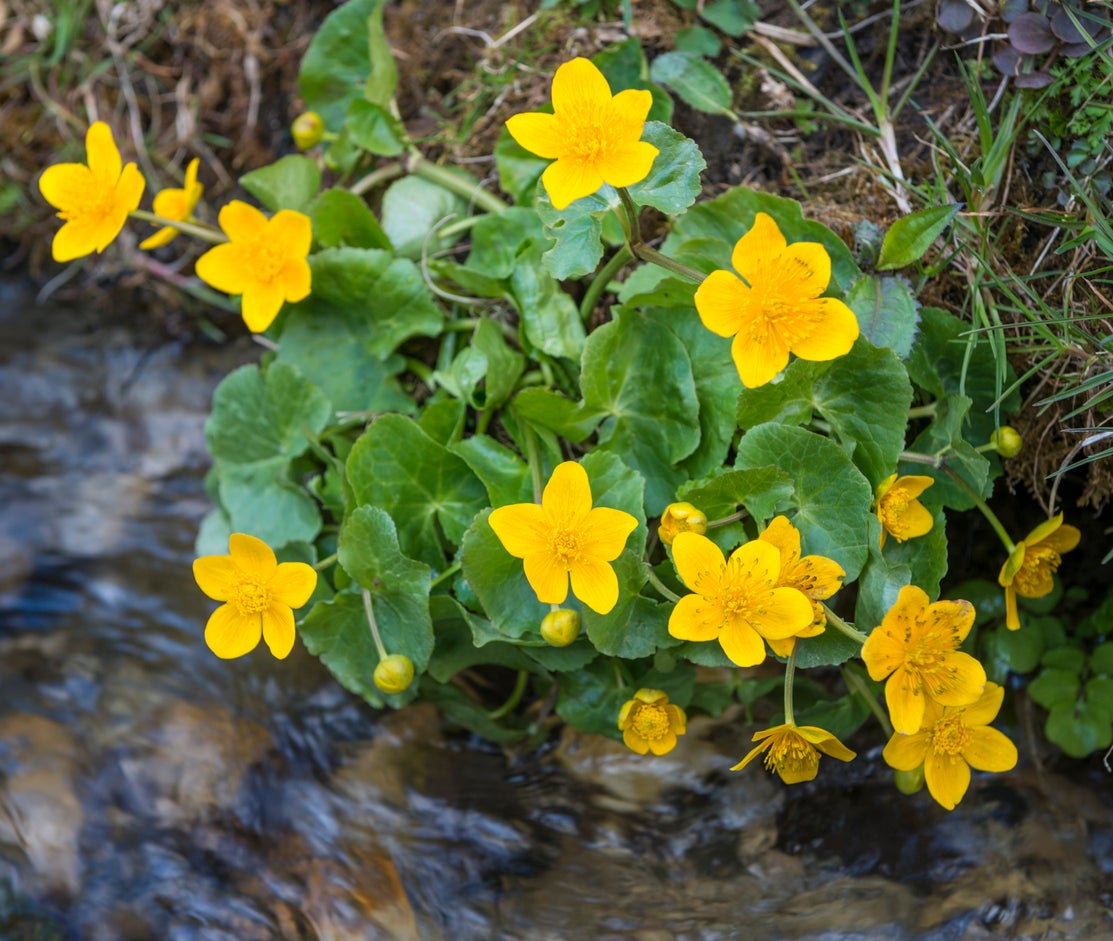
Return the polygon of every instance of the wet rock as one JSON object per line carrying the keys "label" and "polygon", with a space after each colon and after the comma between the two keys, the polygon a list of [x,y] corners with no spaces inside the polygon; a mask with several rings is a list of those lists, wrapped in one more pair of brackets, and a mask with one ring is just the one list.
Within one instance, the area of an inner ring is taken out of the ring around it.
{"label": "wet rock", "polygon": [[81,867],[79,836],[85,818],[78,788],[78,775],[84,756],[80,745],[72,731],[59,723],[40,715],[15,713],[0,718],[0,843],[18,846],[26,856],[42,890],[75,894],[80,887]]}

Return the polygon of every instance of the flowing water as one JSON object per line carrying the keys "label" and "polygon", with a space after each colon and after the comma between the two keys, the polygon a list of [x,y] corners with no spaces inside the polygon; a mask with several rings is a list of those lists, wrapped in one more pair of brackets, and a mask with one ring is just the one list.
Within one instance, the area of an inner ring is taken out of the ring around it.
{"label": "flowing water", "polygon": [[434,710],[420,706],[380,715],[338,687],[304,650],[276,663],[263,648],[238,661],[220,662],[203,646],[202,629],[210,607],[189,572],[196,525],[209,505],[202,485],[206,459],[202,429],[212,389],[228,370],[259,355],[245,340],[223,345],[171,339],[148,316],[40,305],[20,285],[0,284],[0,938],[99,941],[450,939],[776,941],[1113,938],[1113,779],[1095,763],[1036,763],[1024,720],[1007,729],[1021,744],[1022,767],[1008,776],[980,776],[960,809],[948,815],[923,794],[909,798],[895,792],[871,731],[854,743],[863,753],[848,767],[827,759],[815,783],[786,789],[757,767],[731,774],[753,731],[738,714],[716,721],[694,719],[676,751],[661,759],[639,758],[614,742],[566,733],[538,752],[514,756],[446,731]]}

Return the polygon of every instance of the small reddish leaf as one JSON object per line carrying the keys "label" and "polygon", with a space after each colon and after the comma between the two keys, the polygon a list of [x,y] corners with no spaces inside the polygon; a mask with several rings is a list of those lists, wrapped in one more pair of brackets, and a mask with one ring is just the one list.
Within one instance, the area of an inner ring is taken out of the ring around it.
{"label": "small reddish leaf", "polygon": [[973,18],[974,9],[962,0],[941,0],[936,21],[937,25],[946,32],[960,33],[969,26]]}
{"label": "small reddish leaf", "polygon": [[1048,51],[1056,45],[1056,39],[1046,17],[1035,13],[1026,13],[1014,20],[1008,29],[1009,40],[1019,52],[1027,54],[1040,54]]}
{"label": "small reddish leaf", "polygon": [[1016,76],[1015,83],[1019,88],[1038,89],[1048,86],[1053,80],[1051,74],[1045,71],[1036,71],[1036,72],[1021,74]]}
{"label": "small reddish leaf", "polygon": [[1020,61],[1020,55],[1015,48],[1009,45],[1003,45],[993,55],[992,60],[994,65],[1002,75],[1009,76],[1017,75]]}

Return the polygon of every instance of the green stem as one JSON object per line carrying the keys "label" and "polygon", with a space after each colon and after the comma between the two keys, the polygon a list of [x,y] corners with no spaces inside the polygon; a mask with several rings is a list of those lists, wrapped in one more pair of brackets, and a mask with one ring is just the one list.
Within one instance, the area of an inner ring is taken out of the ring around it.
{"label": "green stem", "polygon": [[727,525],[733,522],[744,519],[749,515],[745,509],[741,509],[728,516],[708,522],[706,527],[710,529]]}
{"label": "green stem", "polygon": [[613,278],[633,257],[633,253],[628,245],[623,245],[598,272],[590,284],[581,302],[579,310],[582,321],[586,323],[590,317],[600,297],[605,291]]}
{"label": "green stem", "polygon": [[149,211],[136,209],[128,213],[132,217],[162,227],[171,227],[179,231],[214,244],[221,244],[229,241],[226,235],[219,230],[202,224],[168,219]]}
{"label": "green stem", "polygon": [[406,169],[400,164],[396,163],[380,167],[369,173],[353,184],[349,189],[352,194],[359,196],[385,183],[404,175]]}
{"label": "green stem", "polygon": [[430,590],[454,575],[460,570],[461,564],[458,559],[437,576],[430,581]]}
{"label": "green stem", "polygon": [[383,660],[389,655],[381,639],[377,626],[374,614],[370,592],[366,589],[361,589],[362,598],[366,616],[372,638],[380,659]]}
{"label": "green stem", "polygon": [[324,558],[319,560],[311,566],[317,571],[322,571],[337,562],[338,558],[338,553],[334,553]]}
{"label": "green stem", "polygon": [[784,702],[785,724],[794,725],[793,698],[794,677],[796,665],[797,652],[799,648],[799,643],[795,643],[787,661],[784,682]]}
{"label": "green stem", "polygon": [[525,440],[527,455],[526,455],[531,474],[534,502],[539,504],[542,502],[543,490],[541,461],[539,447],[536,435],[527,423],[523,422],[521,426],[523,436]]}
{"label": "green stem", "polygon": [[972,500],[995,531],[1010,557],[1016,548],[1007,531],[997,516],[988,506],[983,498],[956,472],[944,464],[942,469]]}
{"label": "green stem", "polygon": [[621,201],[626,218],[628,222],[627,230],[633,245],[641,245],[642,239],[639,209],[625,187],[616,187],[617,191]]}
{"label": "green stem", "polygon": [[518,673],[515,686],[508,699],[496,709],[487,713],[488,718],[494,720],[500,719],[507,715],[520,703],[528,681],[528,672],[521,669]]}
{"label": "green stem", "polygon": [[702,283],[706,277],[704,273],[692,267],[679,262],[644,244],[632,244],[631,249],[635,256],[644,261],[655,264],[692,281]]}
{"label": "green stem", "polygon": [[869,636],[854,628],[832,611],[830,607],[825,604],[821,603],[827,619],[827,623],[842,633],[860,644],[864,644]]}
{"label": "green stem", "polygon": [[921,418],[926,417],[930,418],[935,416],[937,411],[937,403],[933,402],[921,406],[909,407],[907,414],[909,419]]}
{"label": "green stem", "polygon": [[406,168],[415,175],[435,183],[459,195],[490,213],[500,213],[509,208],[502,200],[482,187],[479,182],[461,172],[449,170],[430,161],[419,153],[413,152],[406,160]]}
{"label": "green stem", "polygon": [[660,594],[666,599],[675,603],[681,600],[680,596],[675,593],[664,584],[649,565],[646,562],[646,567],[647,579]]}
{"label": "green stem", "polygon": [[862,698],[882,727],[888,737],[892,737],[894,731],[889,719],[861,675],[854,670],[843,666],[840,671],[849,690]]}

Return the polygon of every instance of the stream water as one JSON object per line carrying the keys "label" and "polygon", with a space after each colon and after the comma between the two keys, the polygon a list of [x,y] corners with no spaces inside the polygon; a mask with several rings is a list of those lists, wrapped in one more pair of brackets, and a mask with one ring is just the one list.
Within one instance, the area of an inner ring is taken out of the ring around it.
{"label": "stream water", "polygon": [[1071,939],[1113,939],[1113,780],[1098,764],[1052,760],[1018,721],[1006,730],[1021,744],[1021,768],[1007,776],[978,776],[967,799],[950,815],[923,794],[907,798],[894,790],[871,732],[853,743],[861,757],[848,766],[827,760],[814,783],[786,789],[757,767],[731,774],[753,731],[737,713],[716,721],[695,718],[677,750],[662,759],[640,758],[614,742],[567,733],[538,752],[512,757],[473,739],[447,734],[434,710],[422,706],[380,715],[341,689],[301,647],[280,663],[260,649],[240,661],[220,662],[203,646],[202,629],[210,607],[189,572],[196,525],[209,505],[202,483],[207,461],[202,430],[213,387],[235,365],[258,357],[251,344],[171,340],[152,317],[35,303],[26,286],[0,285],[0,938],[91,941],[477,939],[681,941]]}

